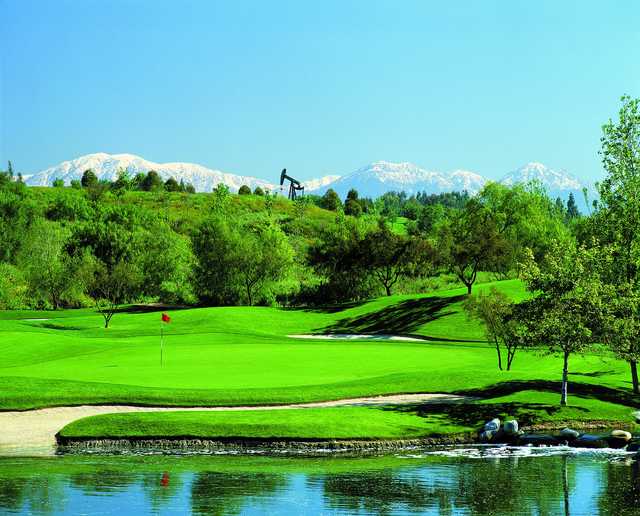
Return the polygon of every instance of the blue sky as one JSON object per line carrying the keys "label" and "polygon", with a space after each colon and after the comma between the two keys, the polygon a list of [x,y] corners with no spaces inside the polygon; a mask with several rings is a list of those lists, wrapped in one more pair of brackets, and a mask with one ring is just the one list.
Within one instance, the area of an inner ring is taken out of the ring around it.
{"label": "blue sky", "polygon": [[621,94],[640,96],[640,2],[503,1],[499,2],[359,1],[286,2],[268,1],[18,0],[0,0],[2,31],[0,94],[0,163],[11,158],[16,169],[27,174],[90,152],[133,153],[154,161],[189,161],[239,174],[275,179],[283,166],[302,179],[333,173],[346,173],[374,160],[410,161],[429,169],[444,170],[463,168],[496,178],[530,160],[567,170],[588,181],[601,177],[598,153],[601,124],[617,113]]}

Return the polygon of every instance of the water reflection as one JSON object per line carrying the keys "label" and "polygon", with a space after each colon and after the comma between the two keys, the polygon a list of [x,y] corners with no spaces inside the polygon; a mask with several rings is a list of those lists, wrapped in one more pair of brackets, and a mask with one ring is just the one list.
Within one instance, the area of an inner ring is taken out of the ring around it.
{"label": "water reflection", "polygon": [[319,513],[368,514],[606,514],[626,515],[637,514],[640,503],[640,470],[638,463],[625,456],[596,453],[584,453],[576,455],[477,457],[424,454],[412,457],[318,458],[211,456],[63,456],[47,458],[0,458],[0,514],[59,514],[63,513],[144,514],[180,513],[207,514],[315,514]]}

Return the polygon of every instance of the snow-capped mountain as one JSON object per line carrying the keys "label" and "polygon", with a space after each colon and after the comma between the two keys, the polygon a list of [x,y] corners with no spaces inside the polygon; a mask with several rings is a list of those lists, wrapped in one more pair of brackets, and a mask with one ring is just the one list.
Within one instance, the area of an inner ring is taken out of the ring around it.
{"label": "snow-capped mountain", "polygon": [[[92,169],[99,179],[114,181],[120,169],[126,169],[131,176],[154,169],[165,180],[171,177],[194,185],[197,191],[208,192],[223,182],[235,193],[243,183],[253,189],[258,186],[280,193],[280,185],[259,178],[228,173],[191,163],[156,163],[132,154],[118,154],[94,153],[64,162],[37,173],[23,176],[27,185],[40,186],[51,185],[55,179],[61,179],[67,184],[76,179],[80,179],[86,169]],[[303,182],[306,192],[321,195],[332,187],[343,199],[351,188],[355,188],[361,197],[375,198],[389,191],[403,191],[410,195],[420,192],[437,193],[466,190],[471,194],[477,194],[488,180],[479,174],[464,170],[457,170],[450,172],[430,171],[408,162],[395,163],[386,161],[376,161],[345,175],[329,175]],[[572,192],[581,211],[587,209],[582,190],[585,185],[566,171],[552,169],[539,162],[531,162],[505,175],[500,182],[506,185],[539,181],[552,198],[559,197],[566,201]],[[286,194],[286,189],[281,190]]]}
{"label": "snow-capped mountain", "polygon": [[554,170],[539,162],[530,162],[509,173],[500,180],[501,183],[509,186],[520,183],[528,183],[534,181],[538,182],[545,188],[552,199],[559,197],[565,201],[568,199],[570,192],[574,195],[575,200],[581,210],[588,209],[584,198],[583,189],[587,187],[589,196],[592,198],[594,190],[566,171],[562,170]]}
{"label": "snow-capped mountain", "polygon": [[429,171],[409,162],[394,163],[385,161],[378,161],[363,167],[317,189],[313,193],[322,194],[329,188],[333,189],[343,198],[351,188],[355,188],[361,196],[375,198],[389,191],[404,191],[409,195],[424,191],[428,193],[439,193],[457,190],[466,190],[470,193],[475,193],[479,191],[487,180],[474,172],[459,170],[452,172]]}
{"label": "snow-capped mountain", "polygon": [[39,186],[51,185],[55,179],[61,179],[67,184],[76,179],[80,179],[86,170],[92,169],[99,179],[103,179],[111,181],[116,180],[119,169],[126,169],[131,176],[140,172],[145,173],[154,169],[165,180],[172,176],[178,181],[182,180],[186,183],[191,183],[197,191],[210,191],[220,183],[224,183],[234,192],[238,190],[241,185],[245,184],[252,188],[259,186],[273,190],[275,185],[267,181],[254,177],[237,175],[207,168],[201,165],[190,163],[156,163],[131,154],[116,154],[96,153],[83,156],[70,161],[66,161],[35,174],[26,177],[25,181],[28,185]]}
{"label": "snow-capped mountain", "polygon": [[306,181],[302,181],[306,192],[314,192],[332,183],[333,183],[341,177],[340,175],[329,175],[314,179]]}

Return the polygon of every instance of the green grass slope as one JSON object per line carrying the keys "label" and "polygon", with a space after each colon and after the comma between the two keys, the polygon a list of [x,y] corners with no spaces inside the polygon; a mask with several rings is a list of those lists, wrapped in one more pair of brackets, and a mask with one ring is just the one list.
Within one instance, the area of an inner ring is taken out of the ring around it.
{"label": "green grass slope", "polygon": [[[377,299],[359,305],[318,310],[235,307],[179,310],[171,312],[172,323],[165,327],[164,366],[159,363],[160,313],[132,311],[116,314],[109,329],[102,328],[102,317],[88,310],[39,313],[0,312],[0,409],[5,410],[61,405],[110,403],[177,406],[267,404],[324,400],[405,392],[452,392],[484,389],[509,382],[515,391],[540,388],[555,389],[554,382],[560,379],[561,362],[556,358],[520,352],[510,373],[497,371],[494,349],[487,345],[478,322],[468,320],[461,308],[463,288],[420,296],[395,296]],[[603,355],[588,355],[571,360],[572,384],[601,385],[616,392],[629,387],[625,364]],[[373,341],[316,341],[287,338],[287,334],[324,333],[390,333],[425,337],[423,342]],[[516,280],[492,284],[517,299],[526,295],[521,284]],[[491,288],[490,283],[477,288]]]}

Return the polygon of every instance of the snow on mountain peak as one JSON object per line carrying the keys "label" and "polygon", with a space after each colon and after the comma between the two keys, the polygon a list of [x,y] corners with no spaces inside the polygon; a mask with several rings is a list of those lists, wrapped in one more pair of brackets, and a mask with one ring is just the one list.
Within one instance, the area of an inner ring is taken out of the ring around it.
{"label": "snow on mountain peak", "polygon": [[116,180],[119,169],[125,169],[131,175],[155,170],[163,180],[173,177],[178,181],[182,180],[193,185],[197,191],[210,191],[220,183],[224,183],[233,191],[237,191],[241,185],[246,184],[252,189],[258,186],[273,190],[275,185],[267,181],[254,177],[234,175],[217,170],[210,169],[199,164],[177,162],[173,163],[156,163],[132,154],[125,153],[117,154],[109,154],[101,152],[82,156],[70,161],[66,161],[30,176],[25,182],[30,185],[37,186],[51,185],[55,179],[62,179],[66,185],[73,180],[79,180],[87,169],[92,169],[100,180]]}

